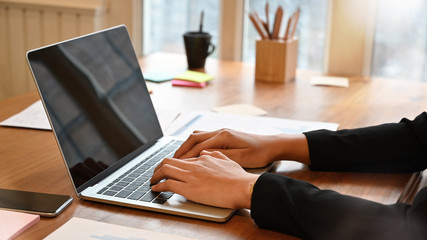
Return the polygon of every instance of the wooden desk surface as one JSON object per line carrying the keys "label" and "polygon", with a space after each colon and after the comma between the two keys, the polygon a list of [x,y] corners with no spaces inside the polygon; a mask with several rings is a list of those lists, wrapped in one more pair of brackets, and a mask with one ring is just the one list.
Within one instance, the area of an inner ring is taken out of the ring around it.
{"label": "wooden desk surface", "polygon": [[[299,71],[296,81],[284,84],[270,84],[254,82],[254,65],[237,62],[224,62],[208,59],[206,68],[206,72],[216,77],[206,88],[200,89],[173,87],[168,83],[157,84],[148,83],[153,90],[152,98],[156,106],[169,108],[184,112],[195,110],[209,110],[211,107],[239,103],[248,103],[267,110],[269,116],[303,120],[327,121],[339,123],[341,128],[351,128],[398,121],[403,117],[413,118],[427,107],[427,83],[397,81],[384,79],[351,79],[350,88],[323,87],[310,85],[309,78],[313,73]],[[74,192],[52,133],[48,131],[0,127],[0,188],[7,188],[73,195],[75,201],[57,218],[42,218],[40,222],[19,236],[18,239],[40,239],[46,236],[74,216],[149,230],[162,232],[199,239],[260,239],[295,239],[286,235],[256,227],[251,218],[248,210],[239,210],[227,223],[215,223],[85,201],[78,199]],[[388,204],[396,202],[409,178],[410,174],[371,174],[353,173],[311,172],[303,165],[292,162],[281,162],[276,171],[281,174],[309,181],[321,188],[326,188]],[[186,67],[185,56],[169,54],[155,54],[145,58],[141,62],[143,72],[154,71],[184,71]],[[36,92],[32,92],[24,95],[0,101],[0,121],[20,111],[39,98]]]}

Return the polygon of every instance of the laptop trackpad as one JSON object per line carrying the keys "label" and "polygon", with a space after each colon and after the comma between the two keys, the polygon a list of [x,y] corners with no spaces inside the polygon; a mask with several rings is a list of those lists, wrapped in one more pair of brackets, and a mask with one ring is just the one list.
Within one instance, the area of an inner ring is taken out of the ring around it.
{"label": "laptop trackpad", "polygon": [[200,216],[204,214],[205,218],[203,216],[202,219],[214,221],[223,221],[229,218],[234,210],[232,209],[221,208],[205,205],[191,201],[182,196],[178,194],[174,194],[167,202],[163,204],[163,207],[168,208],[180,209],[180,211],[186,212],[190,215],[195,213]]}

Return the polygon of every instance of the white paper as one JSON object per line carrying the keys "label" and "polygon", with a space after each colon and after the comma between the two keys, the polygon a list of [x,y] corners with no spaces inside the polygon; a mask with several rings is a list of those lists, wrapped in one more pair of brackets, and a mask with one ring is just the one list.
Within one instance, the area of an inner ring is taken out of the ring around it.
{"label": "white paper", "polygon": [[234,114],[242,115],[259,116],[266,115],[267,113],[265,110],[249,104],[232,104],[234,105],[230,105],[217,107],[212,108],[213,111],[221,113]]}
{"label": "white paper", "polygon": [[[43,106],[40,99],[22,111],[16,114],[1,122],[0,121],[0,125],[5,126],[14,127],[29,128],[47,130],[51,130],[51,127]],[[156,109],[157,115],[162,129],[164,130],[176,119],[179,114],[179,112],[169,109]]]}
{"label": "white paper", "polygon": [[284,133],[293,134],[320,129],[337,130],[339,125],[335,123],[308,121],[293,120],[289,119],[267,117],[253,116],[233,115],[220,113],[208,112],[192,112],[180,116],[168,129],[165,135],[170,135],[186,139],[194,130],[211,131],[224,128],[228,128],[250,133],[266,135],[270,135]]}
{"label": "white paper", "polygon": [[39,100],[34,103],[22,111],[15,115],[1,122],[0,121],[0,125],[14,127],[30,128],[48,130],[52,130],[42,104],[40,100]]}
{"label": "white paper", "polygon": [[310,83],[314,85],[337,86],[335,87],[349,87],[349,79],[344,77],[340,77],[324,76],[313,76],[315,77],[311,77]]}
{"label": "white paper", "polygon": [[189,240],[189,238],[181,237],[179,236],[150,231],[128,227],[80,218],[74,217],[44,239],[49,240],[76,240],[74,239],[83,240],[168,240],[172,239],[181,240]]}

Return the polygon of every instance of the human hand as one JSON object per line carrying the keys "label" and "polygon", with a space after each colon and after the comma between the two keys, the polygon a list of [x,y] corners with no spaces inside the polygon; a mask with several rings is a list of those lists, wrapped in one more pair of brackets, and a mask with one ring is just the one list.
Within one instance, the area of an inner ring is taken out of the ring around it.
{"label": "human hand", "polygon": [[272,146],[272,136],[259,135],[246,133],[230,129],[222,129],[210,132],[194,131],[175,153],[175,158],[184,159],[199,156],[203,150],[210,151],[218,151],[237,162],[243,167],[248,168],[256,168],[263,167],[274,161],[273,157],[274,151],[269,150]]}
{"label": "human hand", "polygon": [[263,167],[277,160],[294,160],[309,165],[310,163],[309,152],[307,140],[304,134],[289,134],[267,135],[260,135],[241,132],[230,129],[222,129],[210,132],[194,131],[175,153],[174,157],[182,159],[200,156],[201,151],[205,150],[210,151],[219,151],[245,168],[256,168]]}
{"label": "human hand", "polygon": [[219,207],[235,209],[242,208],[250,208],[251,194],[251,185],[254,184],[259,176],[255,174],[248,173],[243,168],[220,152],[214,152],[202,151],[199,157],[187,159],[166,158],[157,166],[151,179],[152,186],[152,190],[157,192],[170,191],[181,195],[192,201],[200,203]]}

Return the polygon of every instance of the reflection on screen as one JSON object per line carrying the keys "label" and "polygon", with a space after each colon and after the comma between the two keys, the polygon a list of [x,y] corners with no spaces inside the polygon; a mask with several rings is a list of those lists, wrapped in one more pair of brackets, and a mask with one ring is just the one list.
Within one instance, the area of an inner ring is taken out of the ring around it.
{"label": "reflection on screen", "polygon": [[135,54],[127,32],[124,26],[111,30],[58,44],[29,53],[28,58],[63,153],[76,186],[77,187],[129,154],[148,143],[152,144],[157,139],[163,135],[155,113]]}

